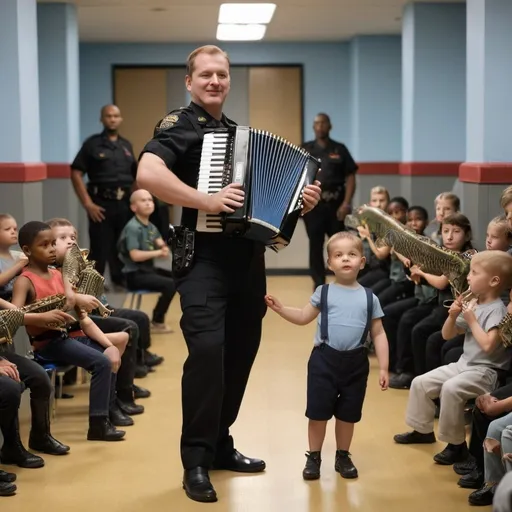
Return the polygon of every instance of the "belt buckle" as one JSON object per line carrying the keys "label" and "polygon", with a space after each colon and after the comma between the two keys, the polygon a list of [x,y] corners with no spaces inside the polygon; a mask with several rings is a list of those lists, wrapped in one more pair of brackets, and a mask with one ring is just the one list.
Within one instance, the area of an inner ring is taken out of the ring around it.
{"label": "belt buckle", "polygon": [[117,188],[116,191],[116,199],[119,200],[123,199],[124,195],[125,195],[125,191],[121,188]]}

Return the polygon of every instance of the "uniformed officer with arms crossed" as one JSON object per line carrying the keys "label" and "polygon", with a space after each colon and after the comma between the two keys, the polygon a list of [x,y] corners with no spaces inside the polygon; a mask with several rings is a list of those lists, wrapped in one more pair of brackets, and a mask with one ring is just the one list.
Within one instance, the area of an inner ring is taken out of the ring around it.
{"label": "uniformed officer with arms crossed", "polygon": [[[263,244],[244,239],[229,238],[220,233],[196,233],[194,263],[186,275],[176,279],[182,310],[181,326],[188,349],[182,382],[182,404],[183,422],[181,442],[181,456],[184,469],[183,485],[188,497],[196,501],[209,502],[218,500],[209,478],[208,469],[221,469],[249,473],[265,470],[265,461],[246,457],[236,450],[229,430],[237,417],[249,376],[260,342],[262,323],[266,310],[264,300],[266,285]],[[231,211],[243,205],[244,191],[232,184],[211,196],[196,190],[204,128],[236,125],[221,112],[230,87],[229,57],[215,45],[197,49],[189,55],[187,64],[186,85],[192,100],[189,106],[173,112],[161,121],[154,137],[144,148],[139,164],[137,179],[138,184],[166,202],[183,206],[182,225],[195,230],[198,209],[214,214]],[[320,189],[317,183],[304,189],[305,209],[312,209],[319,200]]]}
{"label": "uniformed officer with arms crossed", "polygon": [[[136,176],[137,164],[131,143],[117,133],[122,120],[119,108],[114,105],[106,105],[101,110],[101,121],[105,130],[88,138],[83,144],[71,166],[71,179],[77,196],[88,213],[90,245],[90,259],[96,261],[96,270],[103,275],[108,261],[112,283],[119,286],[125,286],[122,271],[122,264],[118,258],[116,244],[123,229],[132,216],[129,200]],[[82,178],[86,173],[88,177],[87,188]]]}
{"label": "uniformed officer with arms crossed", "polygon": [[325,273],[324,250],[325,236],[329,237],[338,232],[344,230],[344,218],[350,212],[352,199],[355,191],[355,174],[358,168],[349,151],[345,145],[330,139],[331,122],[329,116],[323,112],[315,117],[313,127],[315,135],[315,140],[304,143],[303,147],[321,161],[321,171],[319,175],[321,182],[322,193],[320,202],[316,208],[304,216],[305,225],[309,241],[309,251],[310,273],[314,283],[314,289],[325,283]]}

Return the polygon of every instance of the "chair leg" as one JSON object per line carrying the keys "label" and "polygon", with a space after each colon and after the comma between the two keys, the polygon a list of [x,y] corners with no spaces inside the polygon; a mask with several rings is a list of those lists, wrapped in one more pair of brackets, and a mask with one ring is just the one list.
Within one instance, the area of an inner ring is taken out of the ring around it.
{"label": "chair leg", "polygon": [[137,302],[136,309],[139,310],[141,309],[142,294],[138,294],[137,297]]}

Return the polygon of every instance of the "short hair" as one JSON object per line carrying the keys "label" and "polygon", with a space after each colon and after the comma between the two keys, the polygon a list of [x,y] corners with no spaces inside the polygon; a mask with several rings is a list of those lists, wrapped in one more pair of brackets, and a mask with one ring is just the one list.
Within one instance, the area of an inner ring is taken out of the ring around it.
{"label": "short hair", "polygon": [[407,212],[410,213],[414,211],[415,211],[419,212],[423,220],[428,221],[428,213],[426,209],[422,206],[416,205],[409,207]]}
{"label": "short hair", "polygon": [[443,192],[438,195],[435,199],[435,203],[436,203],[440,200],[447,200],[451,202],[454,208],[457,212],[460,210],[460,198],[455,194],[451,192]]}
{"label": "short hair", "polygon": [[348,231],[343,231],[336,233],[330,237],[327,243],[326,248],[328,256],[330,255],[330,251],[332,243],[336,242],[338,240],[346,239],[351,241],[354,245],[356,250],[362,254],[360,255],[364,255],[364,252],[362,240],[354,234]]}
{"label": "short hair", "polygon": [[373,187],[370,191],[370,195],[375,194],[385,194],[387,198],[388,204],[390,200],[390,196],[388,190],[383,186],[379,186],[381,185]]}
{"label": "short hair", "polygon": [[500,215],[495,217],[489,222],[489,225],[495,225],[500,229],[505,232],[507,238],[512,239],[512,231],[506,216],[504,215]]}
{"label": "short hair", "polygon": [[219,54],[225,57],[228,62],[228,65],[230,65],[230,60],[228,54],[223,50],[217,46],[213,45],[204,45],[193,50],[189,55],[187,59],[186,66],[186,76],[192,76],[195,68],[195,60],[198,55],[204,53],[210,55],[214,55]]}
{"label": "short hair", "polygon": [[51,228],[58,227],[72,227],[76,229],[74,225],[68,219],[62,218],[53,218],[51,219],[46,221],[46,225],[47,223]]}
{"label": "short hair", "polygon": [[0,223],[4,221],[4,220],[11,219],[15,220],[13,216],[11,214],[5,213],[1,213],[0,216]]}
{"label": "short hair", "polygon": [[393,197],[389,202],[389,205],[393,203],[397,203],[401,205],[403,208],[403,209],[407,211],[409,207],[409,203],[408,202],[404,197],[398,196],[397,197]]}
{"label": "short hair", "polygon": [[500,278],[500,289],[506,289],[512,287],[512,255],[504,251],[496,250],[488,250],[477,253],[471,257],[471,264],[479,264],[488,272]]}
{"label": "short hair", "polygon": [[30,247],[39,233],[45,231],[53,229],[46,223],[38,221],[30,221],[22,226],[19,231],[18,238],[18,242],[21,248],[25,246]]}
{"label": "short hair", "polygon": [[331,120],[329,115],[323,112],[319,112],[315,117],[323,117],[327,121],[330,126],[331,124]]}
{"label": "short hair", "polygon": [[506,188],[502,193],[500,199],[500,204],[503,209],[505,209],[511,202],[512,204],[512,185]]}

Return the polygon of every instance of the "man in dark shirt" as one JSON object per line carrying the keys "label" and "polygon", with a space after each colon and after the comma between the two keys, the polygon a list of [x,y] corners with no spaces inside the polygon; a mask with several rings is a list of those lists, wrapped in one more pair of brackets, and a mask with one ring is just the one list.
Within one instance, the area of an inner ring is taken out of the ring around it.
{"label": "man in dark shirt", "polygon": [[331,124],[329,116],[322,112],[315,117],[313,127],[315,135],[315,140],[302,144],[305,149],[321,161],[321,171],[319,175],[322,191],[321,199],[317,207],[303,217],[309,239],[309,253],[310,271],[315,288],[325,283],[324,241],[326,236],[330,236],[344,229],[344,219],[351,209],[351,203],[355,189],[355,174],[358,168],[346,146],[329,138]]}
{"label": "man in dark shirt", "polygon": [[[106,105],[101,110],[101,121],[105,129],[102,133],[91,136],[83,144],[71,166],[72,171],[71,178],[76,193],[88,214],[90,245],[90,259],[96,261],[96,268],[103,276],[108,261],[112,283],[123,287],[124,282],[121,263],[118,258],[116,245],[122,230],[132,215],[129,204],[129,199],[135,180],[137,164],[131,143],[119,135],[118,131],[122,120],[119,108],[114,105]],[[86,187],[83,178],[85,174],[89,179]]]}
{"label": "man in dark shirt", "polygon": [[[195,233],[194,263],[187,274],[176,279],[182,310],[181,326],[189,354],[184,366],[182,385],[182,402],[183,424],[181,442],[181,456],[184,469],[183,485],[188,497],[197,501],[208,502],[217,501],[217,496],[209,478],[208,469],[221,469],[249,473],[264,471],[265,461],[246,457],[236,450],[229,430],[237,417],[252,366],[259,348],[263,318],[266,311],[264,299],[266,291],[264,245],[244,238],[231,238],[219,233]],[[214,214],[233,211],[243,205],[244,191],[232,183],[213,195],[196,190],[205,128],[236,125],[221,112],[230,87],[229,62],[226,53],[214,45],[196,49],[188,58],[186,84],[192,100],[188,107],[172,112],[160,122],[153,139],[144,148],[139,165],[137,179],[138,185],[166,202],[183,206],[182,225],[195,230],[199,210]],[[315,206],[319,199],[320,189],[318,184],[306,187],[303,194],[306,210]]]}

